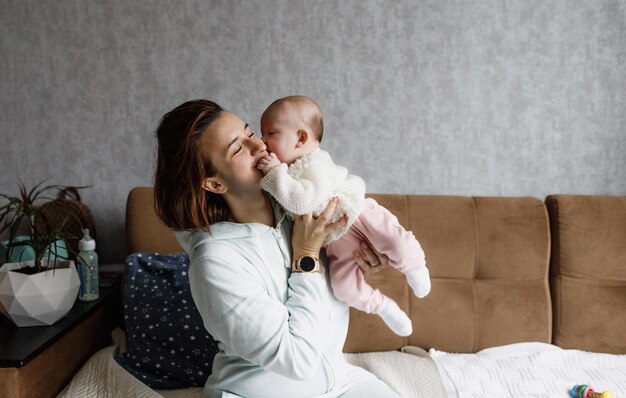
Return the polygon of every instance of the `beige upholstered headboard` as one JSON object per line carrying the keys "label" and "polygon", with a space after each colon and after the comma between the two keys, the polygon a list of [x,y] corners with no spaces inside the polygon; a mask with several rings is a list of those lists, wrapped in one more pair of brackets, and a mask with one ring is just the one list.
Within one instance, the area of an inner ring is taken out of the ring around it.
{"label": "beige upholstered headboard", "polygon": [[545,200],[551,218],[552,258],[550,277],[554,317],[553,344],[566,348],[573,348],[596,352],[626,354],[626,196],[552,195]]}
{"label": "beige upholstered headboard", "polygon": [[152,251],[164,254],[182,252],[183,250],[178,243],[172,231],[160,221],[155,212],[153,191],[153,187],[136,187],[130,191],[127,201],[125,230],[126,238],[126,253],[129,254],[137,252],[143,252]]}
{"label": "beige upholstered headboard", "polygon": [[[397,349],[408,344],[457,352],[474,352],[483,348],[521,341],[551,342],[552,316],[548,280],[550,245],[548,218],[544,203],[535,198],[392,195],[369,195],[398,216],[400,223],[413,232],[423,247],[432,278],[432,291],[425,299],[418,299],[410,295],[403,275],[391,268],[372,276],[369,282],[396,300],[413,319],[414,333],[407,338],[395,336],[378,317],[351,310],[351,320],[345,352],[379,351]],[[182,251],[173,234],[154,214],[152,187],[138,187],[131,191],[128,198],[126,217],[126,236],[127,252],[150,251],[169,253]]]}

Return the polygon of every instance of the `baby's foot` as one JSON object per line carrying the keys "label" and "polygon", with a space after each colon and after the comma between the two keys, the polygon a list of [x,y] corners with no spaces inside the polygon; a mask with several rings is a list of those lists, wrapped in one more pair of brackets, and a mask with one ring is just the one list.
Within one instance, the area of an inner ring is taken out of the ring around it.
{"label": "baby's foot", "polygon": [[382,308],[379,314],[378,314],[392,331],[396,334],[402,336],[408,336],[412,334],[412,324],[410,319],[400,308],[397,303],[388,297],[384,297]]}
{"label": "baby's foot", "polygon": [[412,273],[406,275],[407,282],[412,289],[414,293],[418,298],[422,298],[429,294],[431,287],[430,277],[428,268],[425,266],[416,272]]}

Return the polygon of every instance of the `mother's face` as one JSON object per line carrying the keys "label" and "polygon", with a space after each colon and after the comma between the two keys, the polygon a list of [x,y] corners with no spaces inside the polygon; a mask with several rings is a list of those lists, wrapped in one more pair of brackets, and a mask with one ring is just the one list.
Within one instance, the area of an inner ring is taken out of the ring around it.
{"label": "mother's face", "polygon": [[220,194],[242,192],[254,189],[259,189],[263,173],[257,167],[258,161],[267,154],[265,144],[251,131],[249,126],[233,113],[223,112],[216,120],[211,123],[203,133],[200,142],[204,153],[210,160],[217,172],[216,176],[205,179],[204,189]]}

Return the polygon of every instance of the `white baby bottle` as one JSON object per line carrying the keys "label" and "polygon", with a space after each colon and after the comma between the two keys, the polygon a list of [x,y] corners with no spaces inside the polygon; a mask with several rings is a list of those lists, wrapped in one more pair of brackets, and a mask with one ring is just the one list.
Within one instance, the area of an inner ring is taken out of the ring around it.
{"label": "white baby bottle", "polygon": [[80,301],[92,301],[99,298],[98,260],[97,252],[95,252],[96,244],[94,239],[90,236],[89,229],[85,228],[83,231],[83,236],[79,243],[78,267],[77,267],[79,274],[81,283],[78,297]]}

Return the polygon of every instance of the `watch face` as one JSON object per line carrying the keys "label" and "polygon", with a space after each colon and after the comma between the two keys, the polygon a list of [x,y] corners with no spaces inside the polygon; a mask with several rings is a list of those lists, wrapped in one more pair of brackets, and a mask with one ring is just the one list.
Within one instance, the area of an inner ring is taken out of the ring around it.
{"label": "watch face", "polygon": [[315,268],[316,263],[314,259],[313,258],[308,256],[305,256],[300,259],[299,264],[302,271],[306,272],[310,272],[314,270]]}

